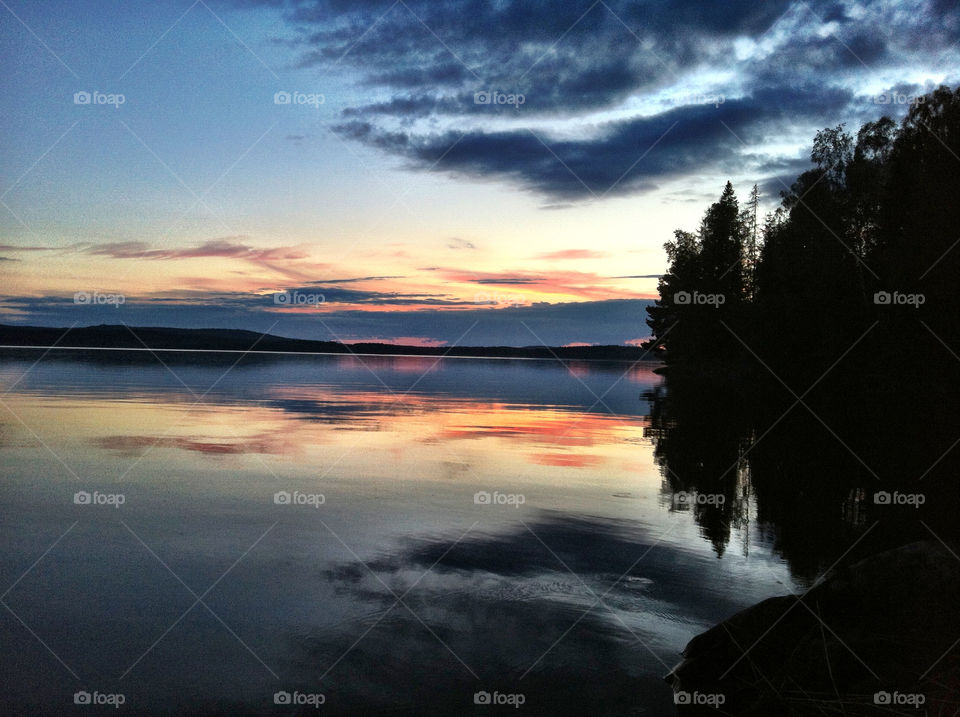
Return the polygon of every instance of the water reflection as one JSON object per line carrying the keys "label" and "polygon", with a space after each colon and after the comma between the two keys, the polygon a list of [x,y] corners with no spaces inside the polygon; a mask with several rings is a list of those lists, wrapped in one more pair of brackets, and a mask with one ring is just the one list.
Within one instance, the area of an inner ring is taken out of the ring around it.
{"label": "water reflection", "polygon": [[[665,495],[674,501],[670,508],[690,511],[719,556],[737,540],[747,550],[750,530],[759,531],[788,561],[796,577],[807,584],[817,578],[869,529],[872,533],[844,558],[847,563],[883,548],[932,537],[949,540],[957,537],[955,476],[959,466],[956,446],[957,406],[936,395],[915,391],[906,396],[892,387],[862,395],[848,386],[824,385],[823,389],[798,403],[795,396],[774,383],[749,386],[676,377],[652,388],[646,395],[651,405],[648,435],[655,443],[654,454],[663,474]],[[923,505],[884,505],[880,495],[920,496]],[[700,497],[677,503],[676,495]]]}
{"label": "water reflection", "polygon": [[[126,356],[55,355],[30,368],[36,357],[0,356],[0,390],[8,389],[0,416],[1,494],[8,547],[0,557],[0,577],[10,611],[0,625],[7,685],[3,712],[62,713],[77,687],[124,692],[132,713],[260,714],[274,710],[272,695],[279,687],[326,694],[325,713],[344,714],[382,710],[402,714],[471,713],[476,690],[522,693],[531,712],[672,714],[672,697],[661,678],[691,636],[756,600],[783,592],[791,577],[756,518],[744,471],[725,488],[731,498],[716,517],[697,504],[688,512],[665,502],[661,466],[694,476],[682,487],[704,491],[709,469],[727,463],[732,429],[707,445],[698,441],[709,420],[691,429],[679,404],[666,404],[653,366],[585,363],[571,368],[554,362],[330,357],[217,358]],[[74,504],[73,495],[78,490],[125,494],[122,508]],[[277,491],[324,495],[321,507],[275,503]],[[715,553],[734,533],[744,550]],[[522,496],[523,502],[477,501],[483,495]]]}

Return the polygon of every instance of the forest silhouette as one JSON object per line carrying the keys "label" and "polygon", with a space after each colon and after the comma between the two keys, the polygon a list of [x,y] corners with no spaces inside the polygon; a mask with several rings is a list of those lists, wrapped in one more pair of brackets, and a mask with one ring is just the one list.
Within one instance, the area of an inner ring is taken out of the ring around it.
{"label": "forest silhouette", "polygon": [[[843,124],[817,132],[810,154],[813,166],[782,192],[780,207],[760,218],[761,196],[756,186],[742,205],[729,181],[718,200],[708,208],[696,233],[679,230],[665,246],[670,266],[659,285],[660,299],[648,309],[653,338],[647,345],[665,359],[665,384],[648,396],[652,403],[650,432],[668,492],[723,494],[724,501],[686,505],[719,554],[726,550],[734,528],[747,528],[751,503],[761,530],[775,528],[775,544],[801,578],[812,579],[868,527],[872,533],[848,557],[848,562],[881,549],[920,539],[957,540],[957,480],[960,462],[960,145],[960,91],[942,87],[916,101],[899,124],[887,116],[863,125],[854,136]],[[890,506],[878,495],[923,495],[923,506]]]}

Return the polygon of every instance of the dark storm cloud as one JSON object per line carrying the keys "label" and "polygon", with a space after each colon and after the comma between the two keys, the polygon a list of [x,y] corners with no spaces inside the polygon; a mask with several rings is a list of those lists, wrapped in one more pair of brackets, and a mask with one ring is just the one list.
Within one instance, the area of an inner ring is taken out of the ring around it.
{"label": "dark storm cloud", "polygon": [[[285,290],[291,293],[308,294],[319,293],[323,295],[325,304],[342,304],[433,306],[447,306],[472,305],[472,303],[450,298],[446,295],[438,294],[389,292],[341,288],[334,286],[334,282],[319,282]],[[244,301],[254,304],[273,303],[272,294],[253,298],[244,297]],[[342,280],[348,282],[352,280]]]}
{"label": "dark storm cloud", "polygon": [[[372,88],[378,97],[343,109],[342,135],[406,158],[414,168],[431,166],[456,175],[509,181],[557,200],[654,190],[656,178],[727,172],[743,168],[741,145],[792,132],[812,133],[815,128],[845,120],[861,122],[879,116],[885,110],[856,100],[862,80],[874,69],[912,71],[919,67],[949,69],[949,49],[960,37],[960,4],[941,0],[843,2],[832,0],[704,3],[696,0],[610,1],[603,3],[514,0],[492,3],[481,0],[319,0],[286,4],[288,21],[298,29],[299,65],[352,72],[360,84]],[[648,96],[653,90],[668,95],[660,114],[634,117],[554,143],[536,123],[547,118],[567,120],[616,106],[629,98]],[[669,94],[706,67],[729,72],[733,84],[708,91],[729,93],[719,107],[689,106]],[[524,129],[496,130],[467,125],[465,133],[441,130],[466,117],[475,122],[524,119],[537,136]],[[523,105],[475,102],[475,92],[522,93]],[[759,166],[757,174],[768,187],[780,174]],[[633,168],[630,164],[659,140],[658,147]],[[437,130],[417,128],[418,120]]]}
{"label": "dark storm cloud", "polygon": [[363,83],[398,93],[392,99],[348,110],[348,115],[382,113],[408,116],[447,112],[490,112],[495,107],[475,105],[472,92],[487,90],[524,93],[526,111],[556,113],[607,106],[640,89],[661,86],[685,70],[724,53],[724,43],[740,35],[755,36],[764,33],[789,6],[787,0],[730,2],[717,6],[686,0],[665,0],[643,3],[617,0],[601,3],[538,0],[492,3],[481,0],[423,0],[343,3],[322,0],[291,11],[290,20],[301,30],[299,65],[350,67],[360,72]]}
{"label": "dark storm cloud", "polygon": [[411,160],[413,167],[426,167],[473,177],[489,177],[514,181],[526,188],[560,198],[574,199],[592,195],[625,194],[653,186],[654,180],[679,176],[697,169],[733,161],[744,146],[774,136],[780,123],[797,121],[841,110],[851,102],[852,92],[810,85],[759,89],[749,98],[726,101],[718,106],[694,105],[676,108],[657,115],[607,123],[596,137],[555,141],[527,130],[433,134],[427,136],[381,130],[369,122],[352,121],[336,128],[343,135]]}

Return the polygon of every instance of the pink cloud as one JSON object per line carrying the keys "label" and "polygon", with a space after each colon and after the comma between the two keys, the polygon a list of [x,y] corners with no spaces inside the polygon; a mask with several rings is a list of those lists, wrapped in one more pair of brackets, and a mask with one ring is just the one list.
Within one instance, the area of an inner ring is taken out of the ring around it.
{"label": "pink cloud", "polygon": [[175,260],[205,258],[221,258],[247,261],[254,265],[298,281],[308,280],[313,277],[311,272],[319,268],[329,268],[327,264],[308,264],[295,267],[280,265],[286,262],[300,261],[310,257],[309,251],[301,245],[269,248],[256,248],[241,241],[243,236],[216,238],[202,243],[197,246],[179,249],[152,249],[146,242],[134,241],[105,243],[85,248],[84,252],[90,255],[121,259],[160,260]]}
{"label": "pink cloud", "polygon": [[105,243],[88,248],[84,251],[89,254],[121,259],[139,259],[162,260],[220,257],[263,261],[290,260],[304,259],[309,257],[309,252],[300,247],[285,247],[258,249],[238,241],[244,237],[225,237],[207,241],[195,247],[182,249],[152,249],[144,242],[134,241]]}

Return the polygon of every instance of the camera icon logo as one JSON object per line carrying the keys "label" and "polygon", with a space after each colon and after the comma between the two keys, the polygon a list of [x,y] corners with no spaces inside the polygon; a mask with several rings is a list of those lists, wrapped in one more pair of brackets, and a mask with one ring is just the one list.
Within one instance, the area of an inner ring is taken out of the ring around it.
{"label": "camera icon logo", "polygon": [[291,94],[286,91],[279,91],[274,94],[274,103],[277,105],[286,105],[291,103]]}
{"label": "camera icon logo", "polygon": [[692,699],[690,693],[684,691],[680,691],[674,694],[674,703],[677,705],[687,705],[691,704]]}
{"label": "camera icon logo", "polygon": [[474,694],[474,704],[482,705],[486,705],[491,704],[491,694],[486,691],[479,691]]}
{"label": "camera icon logo", "polygon": [[678,305],[689,305],[691,302],[691,296],[689,292],[681,291],[674,294],[674,303]]}
{"label": "camera icon logo", "polygon": [[885,691],[881,691],[874,694],[874,703],[878,705],[887,705],[891,704],[892,700],[890,693]]}
{"label": "camera icon logo", "polygon": [[491,505],[491,494],[486,491],[479,491],[474,494],[474,503],[480,505]]}
{"label": "camera icon logo", "polygon": [[886,491],[879,491],[874,494],[874,503],[878,505],[889,505],[891,502],[891,494]]}
{"label": "camera icon logo", "polygon": [[74,104],[79,105],[87,105],[91,103],[91,94],[86,91],[79,91],[74,93],[73,98]]}
{"label": "camera icon logo", "polygon": [[279,705],[287,705],[291,704],[292,700],[291,694],[285,691],[279,691],[274,694],[274,704]]}
{"label": "camera icon logo", "polygon": [[78,305],[86,305],[91,303],[91,296],[88,292],[84,291],[74,293],[74,303]]}
{"label": "camera icon logo", "polygon": [[78,505],[86,505],[91,504],[91,500],[92,498],[90,493],[86,491],[79,491],[74,494],[73,502]]}
{"label": "camera icon logo", "polygon": [[85,691],[79,691],[74,694],[73,698],[74,704],[81,705],[87,705],[92,703],[92,697],[90,693]]}
{"label": "camera icon logo", "polygon": [[288,290],[284,292],[278,292],[273,294],[274,303],[278,305],[286,305],[291,303],[291,294]]}
{"label": "camera icon logo", "polygon": [[478,105],[484,105],[491,104],[492,96],[490,92],[486,91],[480,91],[474,93],[474,103]]}
{"label": "camera icon logo", "polygon": [[274,503],[280,505],[287,505],[291,503],[291,494],[286,491],[279,491],[274,494]]}
{"label": "camera icon logo", "polygon": [[874,303],[878,305],[887,305],[891,304],[892,297],[890,292],[885,291],[879,291],[874,294]]}

